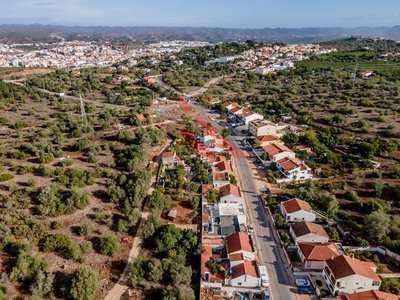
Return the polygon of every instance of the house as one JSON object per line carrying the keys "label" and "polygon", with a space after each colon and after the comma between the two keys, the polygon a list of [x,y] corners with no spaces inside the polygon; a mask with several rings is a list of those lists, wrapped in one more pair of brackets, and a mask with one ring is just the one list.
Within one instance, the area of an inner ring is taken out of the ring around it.
{"label": "house", "polygon": [[210,270],[207,268],[206,264],[209,260],[213,258],[218,261],[225,247],[225,241],[220,237],[211,236],[207,236],[202,238],[202,245],[204,250],[201,255],[201,279],[206,282],[221,283],[223,282],[225,271],[229,270],[229,265],[227,264],[221,263],[222,272],[216,274],[212,274]]}
{"label": "house", "polygon": [[328,288],[333,295],[349,294],[371,290],[379,290],[381,282],[381,280],[376,273],[377,268],[375,264],[371,262],[365,262],[343,255],[330,259],[325,262],[323,270],[323,277]]}
{"label": "house", "polygon": [[220,172],[232,172],[232,168],[229,162],[225,160],[223,160],[219,162],[216,165],[216,169]]}
{"label": "house", "polygon": [[295,157],[284,157],[276,161],[276,166],[278,169],[287,179],[283,180],[284,181],[291,181],[311,179],[313,176],[311,172],[311,168],[310,168],[306,165],[299,159]]}
{"label": "house", "polygon": [[148,77],[144,77],[144,80],[146,84],[151,85],[157,83],[157,78],[159,77],[155,76],[146,76]]}
{"label": "house", "polygon": [[162,163],[166,166],[170,166],[175,164],[177,156],[175,151],[167,151],[162,154]]}
{"label": "house", "polygon": [[223,107],[227,109],[229,111],[235,107],[238,107],[239,106],[238,103],[225,102],[223,105]]}
{"label": "house", "polygon": [[228,184],[230,184],[229,172],[218,172],[218,170],[214,168],[212,171],[211,178],[212,176],[212,183],[214,187],[215,188],[219,188]]}
{"label": "house", "polygon": [[326,243],[330,240],[328,235],[321,225],[305,221],[301,221],[303,222],[296,223],[290,226],[289,232],[295,243],[296,244],[303,242],[311,242]]}
{"label": "house", "polygon": [[242,254],[244,259],[244,260],[249,261],[255,260],[255,253],[252,241],[250,235],[246,233],[242,232],[236,232],[226,237],[226,251],[228,258],[235,254]]}
{"label": "house", "polygon": [[313,212],[311,207],[308,202],[302,200],[297,198],[294,198],[280,203],[280,209],[281,213],[285,218],[286,222],[308,221],[312,222],[316,220],[316,214]]}
{"label": "house", "polygon": [[347,294],[339,295],[336,300],[399,300],[399,296],[397,295],[384,292],[376,290],[368,290],[370,291],[358,292],[351,294]]}
{"label": "house", "polygon": [[209,216],[208,220],[208,224],[203,224],[204,227],[207,227],[209,232],[215,235],[225,236],[240,230],[240,225],[246,225],[246,216],[244,208],[242,204],[234,203],[218,203],[220,204],[208,205]]}
{"label": "house", "polygon": [[256,136],[272,135],[276,135],[277,133],[277,126],[273,123],[268,121],[264,121],[256,120],[255,121],[251,121],[248,125],[248,130],[251,135]]}
{"label": "house", "polygon": [[245,125],[248,125],[251,121],[258,120],[262,120],[264,117],[261,115],[257,113],[254,113],[250,111],[246,112],[245,112],[239,116],[242,121]]}
{"label": "house", "polygon": [[296,154],[283,144],[281,143],[273,143],[264,147],[263,148],[265,152],[268,156],[270,161],[275,162],[285,158],[294,158]]}
{"label": "house", "polygon": [[273,143],[278,143],[280,141],[279,138],[274,135],[264,135],[262,136],[256,136],[256,139],[261,146],[262,147],[264,147]]}
{"label": "house", "polygon": [[219,188],[219,194],[220,202],[223,203],[242,203],[242,201],[239,189],[238,187],[232,184],[228,184]]}
{"label": "house", "polygon": [[309,270],[322,271],[326,260],[336,257],[341,255],[335,243],[298,243],[298,253],[300,258],[304,265],[304,268]]}
{"label": "house", "polygon": [[260,279],[258,276],[257,269],[255,261],[246,261],[243,263],[235,266],[231,268],[231,276],[229,282],[230,285],[236,287],[258,287],[260,284]]}
{"label": "house", "polygon": [[365,71],[364,71],[360,73],[360,74],[363,79],[367,79],[371,77],[373,75],[373,71],[367,71],[369,70]]}

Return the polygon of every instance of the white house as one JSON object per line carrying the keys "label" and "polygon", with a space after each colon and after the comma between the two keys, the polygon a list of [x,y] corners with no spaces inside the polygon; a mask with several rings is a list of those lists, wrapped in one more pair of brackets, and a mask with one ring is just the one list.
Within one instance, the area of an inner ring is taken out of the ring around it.
{"label": "white house", "polygon": [[246,225],[246,217],[245,210],[242,204],[236,203],[219,203],[218,205],[214,205],[211,212],[211,221],[215,220],[215,218],[220,218],[226,216],[232,216],[236,217],[239,225],[241,224]]}
{"label": "white house", "polygon": [[255,261],[246,261],[243,263],[235,266],[231,268],[232,271],[231,276],[229,280],[229,284],[234,287],[256,287],[260,286],[260,279],[258,275]]}
{"label": "white house", "polygon": [[305,221],[302,221],[291,225],[289,231],[296,245],[297,243],[304,242],[311,242],[326,243],[330,240],[328,235],[321,225]]}
{"label": "white house", "polygon": [[175,164],[176,160],[176,153],[173,151],[167,151],[162,154],[162,163],[167,166],[170,166]]}
{"label": "white house", "polygon": [[277,127],[274,123],[267,121],[253,120],[255,121],[251,121],[248,125],[248,130],[251,135],[256,136],[272,135],[276,136],[277,134]]}
{"label": "white house", "polygon": [[304,180],[313,178],[313,176],[310,168],[306,165],[299,159],[295,157],[290,156],[282,158],[281,158],[275,162],[278,169],[287,179],[282,181],[291,181]]}
{"label": "white house", "polygon": [[336,296],[340,294],[351,294],[357,292],[372,290],[379,290],[381,282],[381,280],[376,273],[377,268],[375,264],[371,262],[365,262],[346,256],[342,255],[328,260],[324,263],[323,275],[326,285],[332,294]]}
{"label": "white house", "polygon": [[242,201],[239,189],[238,187],[232,184],[228,184],[223,186],[219,188],[219,194],[220,202],[223,203],[242,203]]}
{"label": "white house", "polygon": [[249,261],[255,260],[255,253],[252,241],[250,235],[244,232],[237,232],[232,234],[231,234],[226,237],[226,250],[228,257],[229,258],[234,255],[241,254],[244,260]]}
{"label": "white house", "polygon": [[250,111],[247,111],[239,115],[240,118],[245,125],[248,125],[251,121],[258,120],[262,120],[264,117],[261,115],[257,113],[254,113]]}
{"label": "white house", "polygon": [[326,260],[327,260],[341,255],[335,243],[298,243],[298,253],[301,260],[305,269],[320,272],[322,272]]}
{"label": "white house", "polygon": [[281,213],[285,218],[286,222],[308,221],[312,222],[316,220],[316,216],[308,202],[302,200],[297,198],[294,198],[280,203],[280,209]]}
{"label": "white house", "polygon": [[293,158],[295,157],[295,153],[283,144],[281,143],[273,143],[263,147],[263,148],[265,152],[268,156],[270,161],[275,162],[276,162],[284,158],[289,158],[287,157]]}

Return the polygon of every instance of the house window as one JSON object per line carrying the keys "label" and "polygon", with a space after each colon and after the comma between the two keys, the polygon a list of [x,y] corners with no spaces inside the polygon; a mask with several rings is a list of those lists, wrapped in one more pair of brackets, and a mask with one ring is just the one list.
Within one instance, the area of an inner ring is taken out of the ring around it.
{"label": "house window", "polygon": [[340,288],[341,286],[341,282],[338,281],[336,284],[337,285],[335,286]]}
{"label": "house window", "polygon": [[380,284],[381,283],[377,281],[373,281],[372,286],[379,286]]}
{"label": "house window", "polygon": [[241,285],[243,284],[240,282],[238,282],[239,287]]}

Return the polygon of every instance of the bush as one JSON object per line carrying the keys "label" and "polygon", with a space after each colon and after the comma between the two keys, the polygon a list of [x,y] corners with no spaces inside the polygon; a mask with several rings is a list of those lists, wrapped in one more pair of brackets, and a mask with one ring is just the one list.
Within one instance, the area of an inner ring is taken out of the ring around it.
{"label": "bush", "polygon": [[111,235],[102,239],[100,243],[100,253],[104,255],[112,256],[116,255],[119,250],[120,244],[118,239],[116,235]]}
{"label": "bush", "polygon": [[98,273],[90,269],[85,267],[81,267],[76,271],[74,272],[71,284],[70,294],[73,299],[80,300],[90,300],[94,299],[99,286],[99,278]]}
{"label": "bush", "polygon": [[12,174],[6,173],[2,173],[4,174],[0,174],[0,182],[2,182],[10,180],[14,177]]}
{"label": "bush", "polygon": [[211,257],[209,261],[206,262],[206,267],[209,269],[212,274],[218,274],[220,272],[221,268],[220,264],[212,257]]}

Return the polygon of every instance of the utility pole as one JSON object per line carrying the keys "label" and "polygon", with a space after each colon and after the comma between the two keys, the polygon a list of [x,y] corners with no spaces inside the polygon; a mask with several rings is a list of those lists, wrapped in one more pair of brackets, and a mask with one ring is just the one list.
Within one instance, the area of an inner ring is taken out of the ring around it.
{"label": "utility pole", "polygon": [[85,110],[84,103],[82,98],[80,94],[80,100],[81,116],[81,120],[82,124],[86,124],[87,122],[87,116]]}

